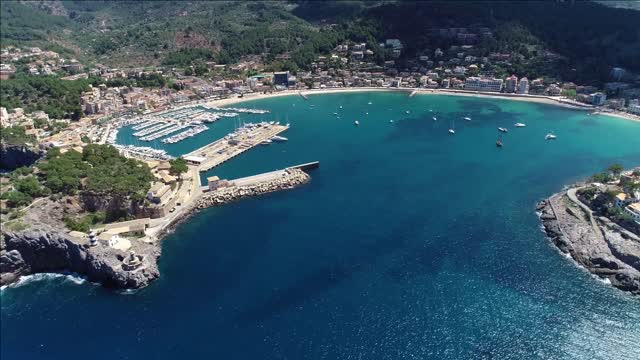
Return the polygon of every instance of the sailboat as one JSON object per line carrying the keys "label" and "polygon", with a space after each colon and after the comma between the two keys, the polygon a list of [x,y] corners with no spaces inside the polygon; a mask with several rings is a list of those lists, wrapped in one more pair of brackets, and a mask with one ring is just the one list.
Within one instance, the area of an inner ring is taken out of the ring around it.
{"label": "sailboat", "polygon": [[496,146],[500,148],[503,147],[502,137],[501,136],[497,139],[496,144]]}
{"label": "sailboat", "polygon": [[358,120],[357,119],[354,123],[356,126],[360,124]]}
{"label": "sailboat", "polygon": [[455,121],[452,121],[452,127],[447,131],[451,134],[455,134]]}

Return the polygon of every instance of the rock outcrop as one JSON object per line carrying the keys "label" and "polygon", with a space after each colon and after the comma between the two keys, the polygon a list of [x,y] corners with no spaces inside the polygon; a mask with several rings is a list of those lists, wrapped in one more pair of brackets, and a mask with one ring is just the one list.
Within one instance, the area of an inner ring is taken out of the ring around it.
{"label": "rock outcrop", "polygon": [[599,277],[608,279],[613,286],[636,295],[640,295],[640,240],[634,235],[624,231],[606,219],[596,219],[587,208],[571,199],[563,192],[554,195],[538,204],[537,208],[545,231],[550,240],[564,253],[568,254],[580,265]]}
{"label": "rock outcrop", "polygon": [[[132,249],[141,263],[132,269],[125,259],[132,254],[116,249],[103,242],[96,246],[90,246],[86,240],[79,240],[72,237],[55,225],[59,220],[44,221],[40,208],[52,211],[46,204],[31,209],[25,216],[31,226],[28,230],[16,232],[3,230],[0,240],[0,285],[5,285],[17,281],[20,276],[45,272],[71,272],[83,275],[90,281],[99,283],[109,287],[131,289],[144,287],[159,276],[157,261],[160,255],[159,242],[149,243],[138,241],[132,241]],[[287,169],[282,177],[246,186],[235,186],[227,187],[203,194],[197,201],[188,205],[188,210],[157,234],[157,240],[170,232],[171,228],[199,209],[223,204],[243,198],[295,187],[309,181],[311,177],[300,169]]]}
{"label": "rock outcrop", "polygon": [[48,272],[72,272],[86,276],[89,281],[100,283],[108,287],[133,289],[144,287],[159,276],[157,265],[157,260],[160,254],[159,245],[136,242],[135,249],[136,253],[143,256],[143,263],[137,268],[130,271],[124,270],[123,261],[128,254],[102,243],[92,247],[84,241],[79,241],[64,233],[44,225],[36,229],[31,229],[18,232],[4,231],[0,240],[0,284],[5,285],[14,282],[21,276],[35,273]]}
{"label": "rock outcrop", "polygon": [[38,149],[27,145],[17,145],[0,143],[0,169],[13,170],[22,166],[30,166],[44,155],[44,151]]}

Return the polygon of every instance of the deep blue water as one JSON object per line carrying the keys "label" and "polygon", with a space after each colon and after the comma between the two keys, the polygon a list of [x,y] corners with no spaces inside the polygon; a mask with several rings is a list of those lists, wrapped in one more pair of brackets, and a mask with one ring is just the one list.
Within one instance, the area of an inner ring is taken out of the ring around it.
{"label": "deep blue water", "polygon": [[[278,120],[292,123],[287,142],[256,148],[208,173],[233,178],[319,159],[321,167],[311,172],[312,181],[306,186],[203,211],[164,240],[160,279],[147,288],[126,296],[88,283],[78,285],[64,278],[30,282],[1,291],[1,359],[158,359],[195,358],[250,359],[640,359],[640,300],[610,287],[574,265],[551,246],[540,230],[534,203],[571,182],[587,176],[616,161],[628,166],[640,164],[640,123],[544,105],[503,100],[442,96],[408,96],[396,93],[311,95],[309,102],[296,96],[251,101],[241,106],[271,109],[270,115],[242,115],[242,120]],[[174,155],[188,152],[232,130],[232,118],[215,122],[205,134],[168,147]],[[495,147],[498,126],[510,127],[502,150]],[[118,141],[132,142],[131,131],[123,129]],[[543,140],[549,130],[559,135],[556,141]],[[514,122],[526,122],[527,128],[512,128]],[[448,127],[455,126],[456,136],[447,134]],[[463,116],[472,116],[472,123],[463,122]]]}

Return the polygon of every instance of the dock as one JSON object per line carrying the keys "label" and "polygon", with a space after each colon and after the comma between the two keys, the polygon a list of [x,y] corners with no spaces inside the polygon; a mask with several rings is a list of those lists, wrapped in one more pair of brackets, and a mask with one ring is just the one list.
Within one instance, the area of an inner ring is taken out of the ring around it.
{"label": "dock", "polygon": [[255,127],[240,133],[233,137],[225,137],[198,149],[188,154],[183,155],[183,157],[200,157],[205,159],[199,165],[199,171],[207,171],[237,156],[271,138],[287,130],[288,126],[277,124],[274,125]]}

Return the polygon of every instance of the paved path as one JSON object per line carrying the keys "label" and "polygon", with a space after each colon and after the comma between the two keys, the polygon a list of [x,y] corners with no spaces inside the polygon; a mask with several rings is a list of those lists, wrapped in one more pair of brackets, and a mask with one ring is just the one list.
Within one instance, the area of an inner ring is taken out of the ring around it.
{"label": "paved path", "polygon": [[567,195],[570,200],[588,213],[590,221],[594,231],[601,240],[604,240],[602,233],[593,215],[593,211],[586,205],[579,200],[576,194],[577,191],[584,187],[579,188],[572,188],[567,191]]}

